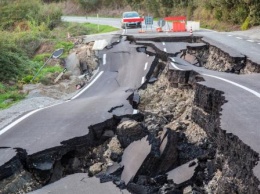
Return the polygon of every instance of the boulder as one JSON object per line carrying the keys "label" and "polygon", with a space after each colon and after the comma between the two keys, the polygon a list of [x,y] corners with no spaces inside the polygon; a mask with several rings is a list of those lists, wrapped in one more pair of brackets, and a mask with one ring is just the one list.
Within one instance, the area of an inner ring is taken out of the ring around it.
{"label": "boulder", "polygon": [[124,120],[126,121],[122,121],[117,127],[116,131],[118,138],[118,139],[121,144],[123,148],[125,148],[134,141],[138,140],[145,136],[146,134],[146,130],[142,124],[134,120]]}

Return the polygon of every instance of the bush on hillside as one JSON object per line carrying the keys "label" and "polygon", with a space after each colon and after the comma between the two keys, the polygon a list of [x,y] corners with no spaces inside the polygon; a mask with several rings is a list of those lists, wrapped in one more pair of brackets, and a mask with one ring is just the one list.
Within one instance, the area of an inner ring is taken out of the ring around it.
{"label": "bush on hillside", "polygon": [[3,82],[10,80],[14,80],[15,81],[31,71],[33,71],[33,66],[35,66],[35,64],[29,60],[29,59],[23,50],[17,46],[11,33],[0,31],[0,48],[1,52],[0,59],[0,70],[1,68],[0,75],[0,81]]}
{"label": "bush on hillside", "polygon": [[60,18],[62,14],[61,10],[58,8],[53,4],[44,4],[39,0],[20,0],[8,1],[2,0],[4,1],[0,1],[0,28],[4,30],[12,30],[17,27],[15,26],[21,22],[25,21],[29,21],[35,25],[35,26],[39,26],[42,22],[43,23],[49,27],[51,30],[59,21],[60,23]]}
{"label": "bush on hillside", "polygon": [[245,30],[249,29],[250,23],[250,19],[248,16],[242,25],[241,28],[241,30]]}

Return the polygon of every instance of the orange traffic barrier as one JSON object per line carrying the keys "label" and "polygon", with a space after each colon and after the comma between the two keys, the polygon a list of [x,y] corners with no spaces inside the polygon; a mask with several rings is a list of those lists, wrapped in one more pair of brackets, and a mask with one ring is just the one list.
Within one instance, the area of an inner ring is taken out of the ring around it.
{"label": "orange traffic barrier", "polygon": [[164,19],[165,21],[169,21],[172,22],[172,27],[171,31],[176,32],[182,32],[186,31],[186,24],[185,26],[186,21],[186,17],[184,16],[178,16],[174,17],[170,16],[171,17],[165,17]]}

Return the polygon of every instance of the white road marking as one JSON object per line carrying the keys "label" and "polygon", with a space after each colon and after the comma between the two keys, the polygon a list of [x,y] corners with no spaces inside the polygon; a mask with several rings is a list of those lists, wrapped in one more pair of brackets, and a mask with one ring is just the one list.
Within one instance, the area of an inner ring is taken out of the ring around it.
{"label": "white road marking", "polygon": [[167,50],[168,49],[164,48],[164,51],[167,52]]}
{"label": "white road marking", "polygon": [[[231,81],[227,79],[222,78],[217,76],[206,74],[200,74],[202,75],[215,78],[226,82],[236,86],[245,90],[251,93],[259,98],[260,98],[260,93],[257,92],[251,89],[246,87],[246,86],[241,85],[235,82]],[[178,70],[185,70],[178,67],[172,62],[173,63],[171,63],[174,68]],[[172,60],[174,60],[173,58]]]}
{"label": "white road marking", "polygon": [[122,34],[123,36],[126,32],[126,30],[124,28]]}
{"label": "white road marking", "polygon": [[234,35],[227,35],[231,37]]}
{"label": "white road marking", "polygon": [[238,39],[243,39],[240,37],[235,37]]}
{"label": "white road marking", "polygon": [[148,66],[148,62],[146,62],[145,65],[144,70],[146,70]]}
{"label": "white road marking", "polygon": [[63,103],[62,101],[61,103],[59,103],[49,106],[42,108],[37,109],[32,111],[18,119],[5,127],[0,131],[0,135],[4,134],[4,133],[19,123],[28,117],[41,110],[49,108]]}
{"label": "white road marking", "polygon": [[[37,109],[32,111],[18,119],[5,127],[0,131],[0,135],[4,134],[7,131],[25,119],[37,112],[41,110],[49,108],[60,104],[65,103],[63,102],[62,102],[60,103],[59,103],[49,106],[42,108]],[[101,71],[93,80],[91,83],[89,83],[87,87],[86,87],[77,94],[72,98],[70,99],[72,100],[79,96],[80,95],[85,91],[92,85],[93,85],[96,80],[103,74],[103,71]],[[67,102],[71,101],[70,100],[66,100],[68,101],[64,101]]]}
{"label": "white road marking", "polygon": [[147,56],[148,57],[149,57],[148,53]]}
{"label": "white road marking", "polygon": [[254,42],[254,40],[246,40],[249,42]]}
{"label": "white road marking", "polygon": [[142,84],[145,82],[145,77],[142,77],[141,85]]}
{"label": "white road marking", "polygon": [[106,54],[103,54],[103,65],[107,64],[106,63]]}
{"label": "white road marking", "polygon": [[76,98],[82,94],[84,92],[90,87],[94,84],[94,82],[105,72],[103,71],[102,71],[93,79],[94,80],[90,83],[78,93],[72,98],[70,99],[72,100]]}
{"label": "white road marking", "polygon": [[216,76],[205,74],[201,74],[209,77],[212,77],[226,82],[236,86],[245,90],[251,93],[259,98],[260,98],[260,93],[257,92],[251,89],[237,83],[223,78]]}
{"label": "white road marking", "polygon": [[165,45],[165,42],[162,42],[162,45]]}
{"label": "white road marking", "polygon": [[[171,64],[175,69],[180,70],[185,70],[183,69],[182,69],[176,66],[174,62],[171,62]],[[171,60],[176,61],[174,59]]]}

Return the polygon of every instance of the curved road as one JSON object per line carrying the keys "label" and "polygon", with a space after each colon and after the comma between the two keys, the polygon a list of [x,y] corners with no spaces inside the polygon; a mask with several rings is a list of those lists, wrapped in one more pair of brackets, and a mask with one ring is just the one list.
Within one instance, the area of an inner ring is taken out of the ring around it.
{"label": "curved road", "polygon": [[[87,134],[89,125],[101,122],[109,118],[114,114],[120,115],[133,113],[133,110],[126,99],[131,93],[126,91],[129,89],[136,89],[145,81],[144,78],[154,57],[147,57],[145,54],[136,52],[136,46],[126,41],[122,41],[111,49],[98,52],[103,61],[96,76],[89,85],[85,87],[80,95],[69,101],[64,103],[37,111],[15,125],[4,128],[0,136],[0,147],[8,147],[12,148],[19,147],[25,149],[29,155],[52,147],[59,146],[62,141]],[[230,74],[212,71],[192,66],[181,59],[177,57],[173,59],[179,63],[172,63],[173,67],[179,69],[193,69],[202,74],[206,81],[202,83],[208,86],[224,91],[228,103],[224,104],[221,119],[221,125],[223,129],[238,136],[244,142],[260,154],[260,134],[259,130],[260,122],[260,75],[256,74],[252,75],[240,75]],[[216,38],[222,44],[227,46],[257,62],[260,46],[257,41],[253,42],[235,39],[227,34],[207,31],[196,32],[209,40],[215,41]],[[181,48],[186,47],[186,43],[156,42],[156,46],[162,50],[169,53],[175,53]],[[76,22],[89,22],[112,25],[116,27],[120,27],[120,19],[101,19],[77,17]],[[0,166],[9,160],[16,154],[13,149],[0,149]],[[56,189],[59,188],[66,194],[66,189],[62,189],[64,181],[69,180],[66,184],[70,185],[71,179],[76,180],[78,175],[74,175],[77,177],[71,176],[68,179],[54,183]],[[179,35],[168,33],[156,34],[152,32],[147,32],[145,36],[170,36]],[[260,180],[260,164],[253,170]],[[137,34],[136,28],[119,33]],[[107,112],[112,108],[123,104],[123,108],[118,108],[112,113]],[[75,17],[63,17],[63,21],[74,21]],[[39,190],[38,193],[44,193],[44,190]],[[94,183],[89,185],[95,187]]]}

